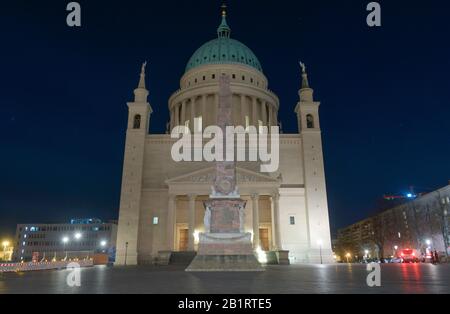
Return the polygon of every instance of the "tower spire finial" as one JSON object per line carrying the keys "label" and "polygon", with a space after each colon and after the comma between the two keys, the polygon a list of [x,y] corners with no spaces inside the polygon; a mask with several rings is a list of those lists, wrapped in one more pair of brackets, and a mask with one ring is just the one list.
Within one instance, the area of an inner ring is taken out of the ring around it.
{"label": "tower spire finial", "polygon": [[138,84],[138,88],[146,89],[145,79],[145,75],[147,63],[147,61],[145,61],[142,65],[141,69],[139,85]]}
{"label": "tower spire finial", "polygon": [[145,81],[146,71],[147,61],[145,61],[142,65],[141,70],[139,83],[137,88],[134,92],[135,96],[135,102],[145,102],[147,101],[147,97],[149,93],[147,89],[146,90],[146,85]]}
{"label": "tower spire finial", "polygon": [[301,87],[299,91],[300,101],[305,102],[313,102],[313,89],[310,87],[308,77],[306,70],[306,64],[300,61],[299,63],[301,68],[302,74],[302,80]]}
{"label": "tower spire finial", "polygon": [[310,88],[307,74],[306,69],[306,65],[301,60],[299,63],[302,70],[302,89],[309,88]]}

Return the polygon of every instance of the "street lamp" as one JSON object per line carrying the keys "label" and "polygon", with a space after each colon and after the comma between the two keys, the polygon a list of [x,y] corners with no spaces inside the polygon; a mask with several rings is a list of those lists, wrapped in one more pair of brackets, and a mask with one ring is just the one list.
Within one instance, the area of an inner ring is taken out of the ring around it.
{"label": "street lamp", "polygon": [[394,247],[394,257],[397,257],[397,253],[398,247],[396,244]]}
{"label": "street lamp", "polygon": [[320,264],[323,264],[322,253],[322,248],[323,242],[320,238],[317,242],[319,246],[320,258]]}
{"label": "street lamp", "polygon": [[78,233],[75,234],[75,238],[76,240],[80,240],[82,238],[82,234],[78,232]]}
{"label": "street lamp", "polygon": [[3,260],[6,261],[7,261],[6,256],[6,248],[9,247],[10,243],[9,241],[4,241],[2,242],[3,250]]}
{"label": "street lamp", "polygon": [[347,264],[348,262],[349,264],[349,259],[351,256],[351,254],[350,253],[346,253]]}
{"label": "street lamp", "polygon": [[127,261],[128,247],[129,243],[127,241],[125,244],[125,252],[124,261],[124,265],[127,266]]}
{"label": "street lamp", "polygon": [[67,259],[67,256],[66,245],[69,241],[69,238],[66,236],[65,235],[62,239],[63,246],[64,248],[65,256],[64,261],[68,260]]}
{"label": "street lamp", "polygon": [[102,247],[105,247],[107,245],[107,241],[106,240],[102,240],[100,243],[101,248]]}

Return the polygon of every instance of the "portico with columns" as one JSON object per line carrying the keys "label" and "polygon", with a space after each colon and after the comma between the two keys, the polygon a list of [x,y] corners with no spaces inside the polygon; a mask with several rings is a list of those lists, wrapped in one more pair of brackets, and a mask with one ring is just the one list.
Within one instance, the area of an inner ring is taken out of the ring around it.
{"label": "portico with columns", "polygon": [[[196,234],[204,231],[203,219],[205,211],[204,201],[208,201],[214,174],[214,168],[209,168],[171,179],[166,181],[168,188],[168,211],[166,243],[166,249],[172,251],[195,251],[197,242]],[[247,203],[246,209],[245,231],[253,233],[253,248],[269,251],[274,250],[280,245],[276,238],[279,233],[279,211],[279,195],[280,181],[271,177],[252,172],[238,167],[237,173],[241,196]],[[260,238],[261,232],[263,236],[263,244]]]}

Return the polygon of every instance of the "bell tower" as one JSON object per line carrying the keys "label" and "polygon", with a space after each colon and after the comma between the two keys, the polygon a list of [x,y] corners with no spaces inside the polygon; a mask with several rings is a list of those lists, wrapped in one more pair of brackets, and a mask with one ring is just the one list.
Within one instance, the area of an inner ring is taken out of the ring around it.
{"label": "bell tower", "polygon": [[302,81],[299,93],[300,99],[295,109],[297,115],[299,132],[302,140],[302,156],[304,172],[305,198],[308,230],[307,229],[308,241],[308,259],[310,263],[333,263],[330,229],[324,166],[319,111],[320,102],[314,101],[313,94],[313,90],[309,84],[308,77],[305,64],[299,62],[302,69]]}
{"label": "bell tower", "polygon": [[142,66],[138,87],[134,91],[135,98],[133,102],[128,103],[128,124],[127,128],[121,192],[120,208],[116,252],[116,265],[136,265],[138,262],[138,244],[139,222],[142,187],[142,177],[144,161],[145,145],[145,140],[149,130],[149,126],[152,109],[147,100],[149,93],[146,88],[145,79],[146,61]]}

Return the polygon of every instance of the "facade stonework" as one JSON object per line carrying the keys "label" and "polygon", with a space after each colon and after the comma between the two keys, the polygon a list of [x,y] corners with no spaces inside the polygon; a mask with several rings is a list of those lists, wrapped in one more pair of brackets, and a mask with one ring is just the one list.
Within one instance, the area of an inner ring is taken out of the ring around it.
{"label": "facade stonework", "polygon": [[[142,70],[139,86],[135,91],[135,101],[129,104],[129,119],[126,139],[119,222],[116,265],[152,264],[162,251],[193,251],[197,249],[198,235],[204,231],[204,202],[208,200],[215,177],[214,163],[202,162],[175,162],[171,157],[172,146],[176,141],[167,134],[149,134],[148,127],[151,122],[152,107],[147,101],[148,92],[145,86],[145,74]],[[304,81],[299,92],[300,100],[295,109],[299,123],[298,134],[280,134],[280,166],[276,173],[260,173],[260,162],[238,162],[236,172],[237,183],[241,197],[246,202],[245,231],[253,234],[253,248],[266,251],[289,250],[290,263],[305,263],[332,262],[331,244],[320,125],[319,120],[319,103],[313,100],[313,92]],[[268,126],[278,126],[279,99],[268,87],[268,81],[253,53],[244,45],[230,38],[230,32],[224,16],[218,31],[218,38],[207,43],[196,52],[189,62],[186,72],[180,80],[180,88],[169,98],[170,121],[168,131],[180,125],[189,127],[191,131],[200,131],[211,125],[216,125],[219,101],[219,77],[224,74],[229,77],[232,96],[232,119],[235,126]],[[194,118],[202,121],[199,130],[194,129]],[[303,81],[308,80],[304,71]]]}

